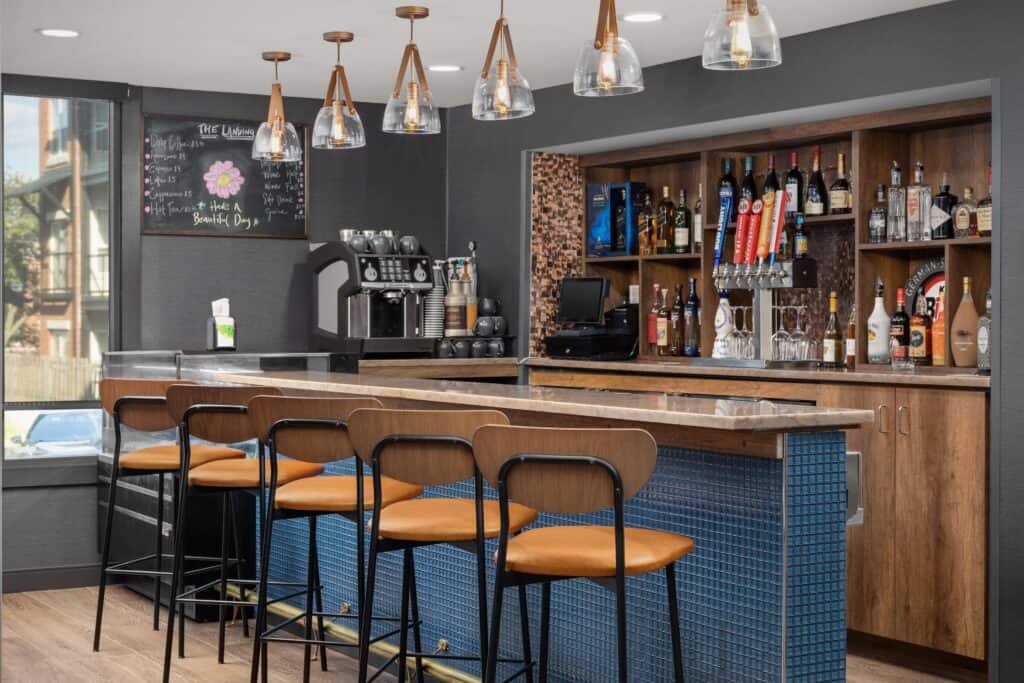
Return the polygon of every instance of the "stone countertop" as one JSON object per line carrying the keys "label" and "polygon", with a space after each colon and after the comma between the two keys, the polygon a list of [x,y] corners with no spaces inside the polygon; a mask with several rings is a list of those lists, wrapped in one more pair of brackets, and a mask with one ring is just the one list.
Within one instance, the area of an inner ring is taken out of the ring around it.
{"label": "stone countertop", "polygon": [[360,373],[394,377],[452,379],[488,379],[505,380],[517,378],[520,370],[518,359],[513,357],[483,358],[410,358],[388,359],[360,359],[358,368]]}
{"label": "stone countertop", "polygon": [[767,401],[723,400],[654,394],[639,394],[532,386],[386,377],[376,375],[314,372],[256,372],[243,374],[222,373],[216,376],[217,381],[242,384],[274,386],[287,390],[311,391],[451,404],[462,407],[502,409],[714,430],[775,432],[841,429],[871,423],[873,419],[872,411],[786,404]]}
{"label": "stone countertop", "polygon": [[957,368],[916,368],[912,371],[894,371],[885,366],[862,366],[852,371],[838,370],[772,369],[694,365],[685,360],[659,361],[636,360],[632,361],[597,361],[534,357],[524,360],[526,367],[537,368],[640,374],[653,374],[712,378],[769,380],[823,384],[832,383],[847,383],[903,385],[975,389],[990,389],[990,377],[977,374],[973,369]]}

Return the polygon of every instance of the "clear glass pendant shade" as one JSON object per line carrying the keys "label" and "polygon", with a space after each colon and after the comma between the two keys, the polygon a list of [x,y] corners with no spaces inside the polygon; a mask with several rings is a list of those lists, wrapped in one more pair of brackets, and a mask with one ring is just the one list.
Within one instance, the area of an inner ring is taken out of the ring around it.
{"label": "clear glass pendant shade", "polygon": [[441,131],[439,113],[433,102],[425,96],[419,83],[412,81],[407,84],[405,92],[389,99],[386,106],[383,122],[383,131],[387,133],[404,134],[437,134]]}
{"label": "clear glass pendant shade", "polygon": [[351,112],[340,100],[334,100],[331,106],[325,106],[321,108],[315,120],[312,135],[312,147],[318,149],[351,149],[364,147],[366,143],[364,128],[357,110]]}
{"label": "clear glass pendant shade", "polygon": [[717,10],[704,36],[703,67],[713,70],[752,70],[778,66],[782,61],[781,42],[774,22],[766,7],[759,4],[757,14],[748,14],[746,3]]}
{"label": "clear glass pendant shade", "polygon": [[497,60],[490,69],[486,78],[482,75],[477,78],[472,105],[472,114],[474,119],[486,121],[506,120],[531,116],[535,111],[534,99],[528,83],[518,69],[505,60]]}
{"label": "clear glass pendant shade", "polygon": [[629,41],[620,36],[615,36],[611,40],[607,40],[601,49],[595,49],[593,41],[588,41],[583,45],[577,60],[574,76],[574,91],[576,95],[587,97],[601,97],[633,94],[644,91],[643,73],[638,56]]}
{"label": "clear glass pendant shade", "polygon": [[281,119],[277,119],[272,123],[262,122],[253,141],[252,158],[258,160],[274,162],[296,162],[302,160],[303,146],[293,125]]}

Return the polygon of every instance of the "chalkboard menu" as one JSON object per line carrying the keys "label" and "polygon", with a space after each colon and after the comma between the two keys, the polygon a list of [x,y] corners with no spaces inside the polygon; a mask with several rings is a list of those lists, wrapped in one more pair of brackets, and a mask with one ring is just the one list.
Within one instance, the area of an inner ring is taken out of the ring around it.
{"label": "chalkboard menu", "polygon": [[[144,233],[188,235],[268,237],[306,239],[305,159],[292,163],[272,163],[251,159],[251,147],[260,122],[146,116],[143,133],[143,179],[142,225]],[[304,127],[295,125],[301,141],[306,139]]]}

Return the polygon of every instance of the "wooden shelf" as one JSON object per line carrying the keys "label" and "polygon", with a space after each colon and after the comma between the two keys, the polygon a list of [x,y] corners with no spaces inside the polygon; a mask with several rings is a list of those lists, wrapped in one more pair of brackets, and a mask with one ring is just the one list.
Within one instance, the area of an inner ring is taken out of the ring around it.
{"label": "wooden shelf", "polygon": [[633,255],[627,256],[588,257],[584,259],[585,264],[602,265],[626,265],[638,263],[640,257]]}
{"label": "wooden shelf", "polygon": [[641,261],[700,261],[701,257],[701,254],[688,253],[686,254],[673,254],[655,254],[642,256],[640,257]]}
{"label": "wooden shelf", "polygon": [[[835,215],[813,216],[805,217],[804,224],[810,226],[824,224],[853,224],[856,217],[852,214],[844,214],[842,215]],[[704,231],[716,231],[718,227],[717,222],[713,225],[705,225]],[[730,222],[727,229],[734,230],[736,226],[736,222]]]}
{"label": "wooden shelf", "polygon": [[990,247],[992,239],[988,237],[980,238],[967,238],[910,242],[871,243],[858,245],[858,251],[883,251],[904,252],[927,251],[942,251],[946,245],[961,247]]}

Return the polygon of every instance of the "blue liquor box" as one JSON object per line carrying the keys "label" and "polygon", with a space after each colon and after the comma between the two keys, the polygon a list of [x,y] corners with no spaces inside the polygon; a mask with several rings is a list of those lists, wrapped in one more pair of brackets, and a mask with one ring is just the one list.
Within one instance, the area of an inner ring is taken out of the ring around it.
{"label": "blue liquor box", "polygon": [[638,216],[646,187],[643,183],[626,182],[628,183],[593,183],[587,185],[587,256],[592,257],[634,255],[638,253]]}

